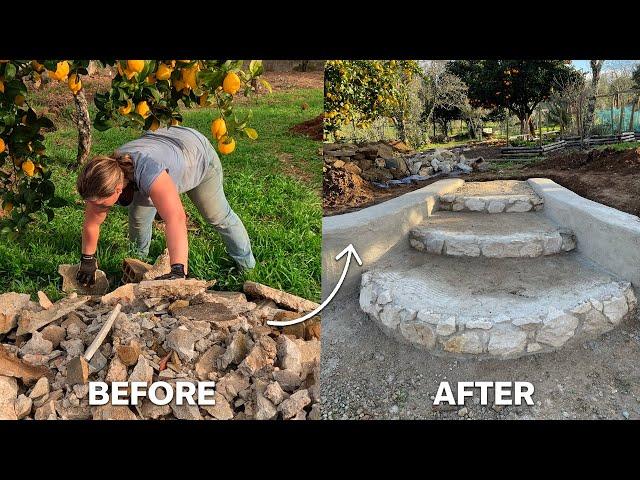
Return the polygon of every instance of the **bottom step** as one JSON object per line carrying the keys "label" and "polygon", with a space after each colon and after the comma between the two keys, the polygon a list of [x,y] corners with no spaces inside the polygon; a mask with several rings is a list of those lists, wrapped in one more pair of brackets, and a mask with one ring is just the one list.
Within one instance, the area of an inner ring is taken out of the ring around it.
{"label": "bottom step", "polygon": [[575,252],[561,256],[523,259],[454,258],[428,254],[429,263],[408,270],[398,269],[365,272],[362,277],[360,306],[386,333],[401,340],[440,355],[511,358],[527,354],[554,350],[566,344],[595,337],[610,330],[636,309],[637,299],[629,282],[617,280]]}

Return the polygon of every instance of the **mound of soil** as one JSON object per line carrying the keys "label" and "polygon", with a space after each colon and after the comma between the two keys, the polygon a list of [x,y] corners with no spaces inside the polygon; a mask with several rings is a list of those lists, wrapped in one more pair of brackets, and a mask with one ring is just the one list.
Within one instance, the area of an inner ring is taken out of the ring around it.
{"label": "mound of soil", "polygon": [[367,205],[374,199],[374,193],[372,187],[358,175],[344,170],[332,169],[325,173],[323,185],[323,207],[325,211],[337,209],[340,210]]}
{"label": "mound of soil", "polygon": [[289,129],[291,132],[305,136],[306,136],[314,140],[321,141],[323,140],[323,113],[314,118],[296,125]]}
{"label": "mound of soil", "polygon": [[602,172],[637,173],[640,168],[640,148],[619,151],[609,148],[601,150],[591,150],[586,152],[574,151],[568,153],[556,155],[546,159],[528,168],[539,169],[551,168],[559,170],[579,170],[585,172]]}

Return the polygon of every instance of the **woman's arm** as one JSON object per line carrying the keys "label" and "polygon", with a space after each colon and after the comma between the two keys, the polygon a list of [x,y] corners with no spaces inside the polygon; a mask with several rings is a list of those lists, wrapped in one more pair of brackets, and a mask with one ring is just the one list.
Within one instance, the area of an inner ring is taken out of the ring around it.
{"label": "woman's arm", "polygon": [[91,203],[87,202],[85,207],[85,211],[82,234],[82,248],[81,253],[87,255],[92,255],[96,253],[100,230],[100,226],[104,221],[107,215],[107,210],[100,209],[93,206]]}
{"label": "woman's arm", "polygon": [[165,223],[166,227],[165,231],[168,250],[171,264],[180,264],[184,265],[184,272],[187,273],[188,253],[188,242],[186,222],[186,216],[176,187],[173,181],[166,171],[163,171],[153,183],[150,190],[150,197],[155,207]]}

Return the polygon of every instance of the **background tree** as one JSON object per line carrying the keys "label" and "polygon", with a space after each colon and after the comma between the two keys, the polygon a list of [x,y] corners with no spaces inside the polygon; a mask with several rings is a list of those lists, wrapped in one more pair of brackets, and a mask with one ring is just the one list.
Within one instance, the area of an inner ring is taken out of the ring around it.
{"label": "background tree", "polygon": [[590,60],[591,74],[591,78],[590,85],[591,83],[590,94],[588,100],[586,114],[584,120],[584,132],[586,137],[590,136],[593,128],[596,102],[601,71],[604,64],[605,60]]}
{"label": "background tree", "polygon": [[520,119],[521,133],[536,134],[532,119],[532,113],[540,102],[547,99],[552,91],[554,80],[573,77],[581,79],[581,74],[562,60],[458,60],[448,63],[448,70],[459,77],[467,84],[470,106],[492,109],[499,108],[507,108]]}

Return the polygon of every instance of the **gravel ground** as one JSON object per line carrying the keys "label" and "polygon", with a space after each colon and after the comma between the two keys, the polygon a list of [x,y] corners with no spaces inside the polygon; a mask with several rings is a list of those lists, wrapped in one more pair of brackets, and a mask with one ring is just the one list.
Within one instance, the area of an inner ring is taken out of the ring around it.
{"label": "gravel ground", "polygon": [[[640,419],[640,313],[598,339],[555,352],[512,360],[458,361],[434,356],[386,337],[360,310],[356,294],[346,299],[336,299],[326,308],[323,316],[321,374],[321,409],[323,419],[624,419]],[[490,393],[488,406],[479,406],[479,398],[468,399],[465,406],[434,410],[432,404],[440,382],[448,381],[456,393],[456,381],[529,381],[535,386],[534,406],[494,407]]]}

